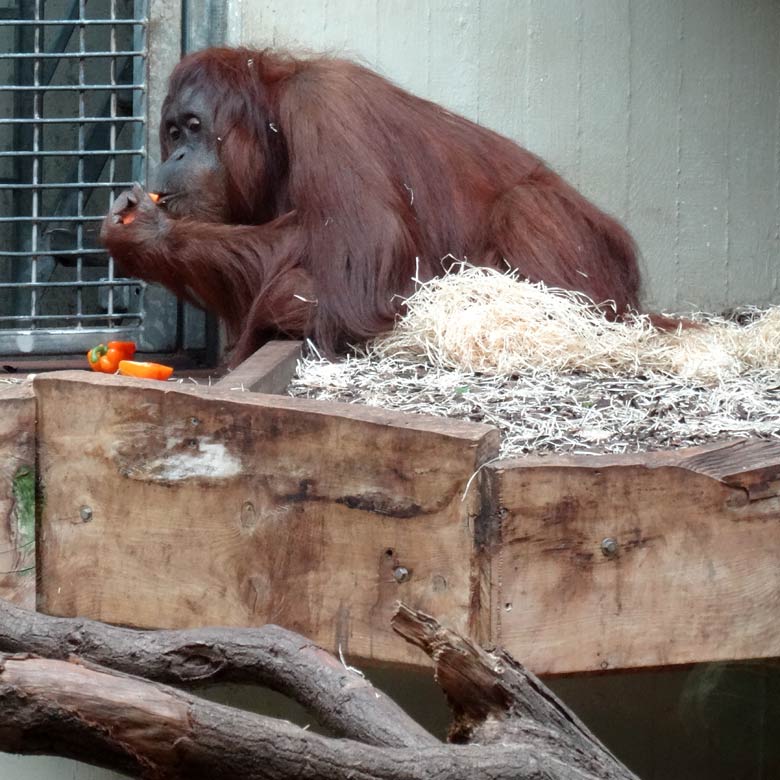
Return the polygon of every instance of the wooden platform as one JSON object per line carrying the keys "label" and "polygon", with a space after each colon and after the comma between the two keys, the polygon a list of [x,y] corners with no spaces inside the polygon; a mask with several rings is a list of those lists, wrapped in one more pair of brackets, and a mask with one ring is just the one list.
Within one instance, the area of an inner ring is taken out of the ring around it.
{"label": "wooden platform", "polygon": [[[389,614],[396,599],[430,612],[487,644],[500,643],[537,673],[565,673],[780,656],[780,442],[750,441],[633,457],[528,458],[497,461],[498,433],[491,426],[250,392],[248,387],[281,393],[294,366],[295,344],[271,344],[213,387],[147,382],[75,371],[41,375],[34,379],[38,476],[38,605],[43,611],[139,626],[250,625],[275,622],[311,636],[325,646],[363,660],[416,665],[425,661],[389,631]],[[0,426],[32,431],[30,391],[24,398],[0,399]],[[32,445],[14,445],[0,431],[0,453],[29,463]],[[8,488],[15,466],[0,470],[0,520],[9,517]],[[5,596],[20,579],[5,583]]]}
{"label": "wooden platform", "polygon": [[35,604],[35,402],[31,383],[18,384],[0,384],[0,598],[9,598],[19,605],[33,608]]}

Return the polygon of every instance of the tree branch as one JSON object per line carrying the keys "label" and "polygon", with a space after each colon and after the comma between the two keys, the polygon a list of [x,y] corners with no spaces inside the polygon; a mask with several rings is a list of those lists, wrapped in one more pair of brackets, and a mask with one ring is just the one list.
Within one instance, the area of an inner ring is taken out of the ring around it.
{"label": "tree branch", "polygon": [[105,667],[159,682],[188,687],[209,683],[228,682],[257,684],[279,692],[299,702],[326,728],[336,735],[379,746],[406,747],[441,744],[393,701],[359,674],[350,670],[328,653],[300,635],[272,625],[256,628],[213,628],[182,630],[133,630],[77,618],[57,618],[26,610],[0,599],[0,651],[11,653],[28,653],[64,660],[75,655]]}
{"label": "tree branch", "polygon": [[45,753],[70,757],[150,780],[211,780],[215,777],[229,777],[233,780],[344,780],[471,780],[476,777],[492,780],[589,780],[632,777],[628,772],[594,773],[577,755],[538,754],[524,745],[439,745],[399,748],[386,748],[318,736],[290,724],[199,699],[181,691],[104,669],[88,668],[78,663],[21,656],[0,656],[0,750],[23,753]]}
{"label": "tree branch", "polygon": [[[470,641],[442,627],[431,617],[399,605],[392,626],[409,641],[423,648],[434,660],[436,676],[455,710],[454,739],[461,744],[442,745],[359,675],[304,638],[276,626],[248,629],[200,629],[177,631],[139,631],[78,619],[48,617],[0,601],[0,648],[25,653],[0,657],[0,751],[62,755],[102,766],[134,776],[156,780],[205,780],[215,777],[270,779],[438,780],[480,777],[496,780],[635,780],[634,776],[613,757],[564,704],[504,651],[487,652]],[[220,681],[256,682],[292,696],[333,730],[356,740],[321,737],[289,723],[216,704],[160,683],[164,680],[181,686]]]}
{"label": "tree branch", "polygon": [[597,738],[573,712],[534,675],[503,650],[486,651],[471,641],[443,627],[431,616],[399,604],[391,621],[392,628],[409,642],[421,648],[433,660],[435,679],[443,690],[455,715],[449,734],[451,742],[490,745],[499,743],[516,742],[534,747],[539,755],[549,754],[551,750],[579,755],[584,765],[598,777],[634,777]]}

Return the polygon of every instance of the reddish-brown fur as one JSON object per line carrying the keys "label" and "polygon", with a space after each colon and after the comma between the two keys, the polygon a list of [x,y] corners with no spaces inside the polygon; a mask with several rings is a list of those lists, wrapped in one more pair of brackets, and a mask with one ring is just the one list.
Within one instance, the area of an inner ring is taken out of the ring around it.
{"label": "reddish-brown fur", "polygon": [[[312,336],[323,349],[332,353],[390,328],[416,273],[423,279],[441,274],[453,258],[502,269],[511,266],[530,279],[585,292],[597,302],[613,301],[617,315],[638,305],[639,277],[633,241],[617,221],[594,206],[538,158],[506,138],[406,92],[371,71],[353,63],[327,57],[303,59],[268,51],[213,49],[186,56],[171,75],[169,99],[192,88],[213,110],[224,182],[207,187],[167,214],[149,202],[130,225],[107,220],[102,234],[107,245],[127,272],[161,283],[222,316],[235,343],[233,362],[245,358],[272,331]],[[164,159],[170,144],[162,129]]]}

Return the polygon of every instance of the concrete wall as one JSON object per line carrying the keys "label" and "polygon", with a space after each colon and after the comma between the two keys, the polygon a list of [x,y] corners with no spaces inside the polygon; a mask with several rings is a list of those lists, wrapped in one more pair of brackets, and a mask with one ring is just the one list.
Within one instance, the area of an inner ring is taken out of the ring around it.
{"label": "concrete wall", "polygon": [[540,154],[589,196],[628,223],[645,257],[647,303],[673,309],[700,307],[715,310],[737,304],[780,302],[780,4],[775,0],[433,0],[229,0],[229,37],[232,43],[294,45],[355,55],[407,88],[508,135]]}

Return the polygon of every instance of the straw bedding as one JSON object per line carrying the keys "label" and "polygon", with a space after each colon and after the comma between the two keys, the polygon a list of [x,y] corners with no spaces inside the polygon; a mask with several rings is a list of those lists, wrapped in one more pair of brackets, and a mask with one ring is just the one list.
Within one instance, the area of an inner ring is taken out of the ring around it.
{"label": "straw bedding", "polygon": [[493,424],[502,431],[502,456],[531,453],[632,452],[680,447],[733,437],[758,436],[780,438],[780,306],[763,311],[747,309],[730,318],[697,314],[698,327],[663,331],[654,328],[648,317],[636,315],[623,322],[608,322],[599,306],[578,293],[548,288],[488,269],[463,266],[459,272],[418,284],[394,330],[336,363],[325,360],[310,346],[289,389],[290,395],[368,404],[396,410],[447,416]]}

